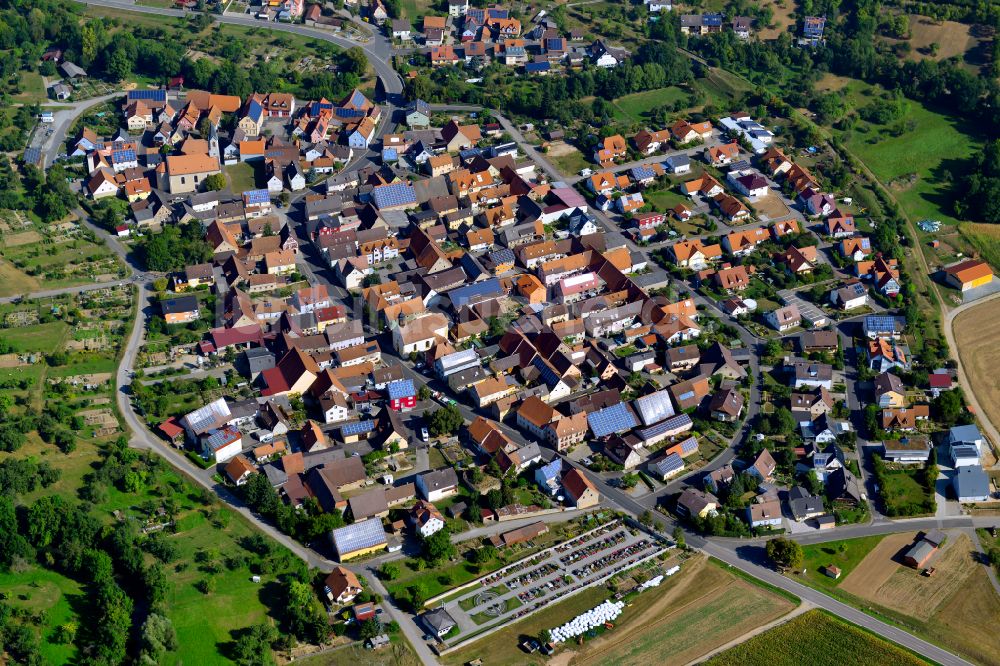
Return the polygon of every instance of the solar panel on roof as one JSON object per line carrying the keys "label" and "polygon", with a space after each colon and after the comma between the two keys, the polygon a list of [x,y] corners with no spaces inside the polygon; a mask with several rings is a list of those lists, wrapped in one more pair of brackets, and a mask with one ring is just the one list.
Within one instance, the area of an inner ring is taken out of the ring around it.
{"label": "solar panel on roof", "polygon": [[377,208],[384,208],[415,203],[416,201],[416,195],[413,187],[406,183],[395,183],[374,188],[371,194]]}
{"label": "solar panel on roof", "polygon": [[655,463],[655,468],[660,475],[664,475],[684,468],[684,463],[682,457],[675,453],[671,453],[663,459]]}
{"label": "solar panel on roof", "polygon": [[357,435],[369,432],[374,429],[374,421],[370,420],[347,423],[341,427],[341,432],[343,436]]}
{"label": "solar panel on roof", "polygon": [[625,403],[619,403],[588,414],[588,423],[595,437],[600,438],[611,434],[624,432],[638,425],[634,416]]}
{"label": "solar panel on roof", "polygon": [[380,518],[371,518],[364,521],[333,530],[331,535],[336,550],[341,556],[361,550],[381,545],[387,543],[386,535]]}
{"label": "solar panel on roof", "polygon": [[166,101],[166,91],[161,89],[152,89],[150,90],[135,90],[129,91],[128,96],[129,100],[141,100]]}
{"label": "solar panel on roof", "polygon": [[125,150],[117,150],[112,152],[112,160],[117,163],[136,161],[136,155],[135,151],[131,149]]}
{"label": "solar panel on roof", "polygon": [[414,387],[413,380],[409,379],[404,379],[391,382],[387,385],[388,394],[390,399],[399,399],[412,396],[416,394]]}
{"label": "solar panel on roof", "polygon": [[693,424],[690,416],[686,414],[682,414],[662,422],[641,430],[637,431],[638,436],[644,440],[652,439],[662,435],[667,432]]}
{"label": "solar panel on roof", "polygon": [[561,458],[556,457],[549,463],[540,468],[540,471],[544,479],[550,479],[555,477],[561,472],[562,466],[562,462]]}
{"label": "solar panel on roof", "polygon": [[270,202],[270,194],[268,190],[264,189],[260,189],[258,190],[251,190],[243,193],[246,203],[251,204],[260,204]]}
{"label": "solar panel on roof", "polygon": [[541,358],[536,356],[532,361],[533,366],[539,370],[542,379],[550,388],[559,383],[559,377]]}
{"label": "solar panel on roof", "polygon": [[686,454],[694,452],[698,449],[698,443],[696,437],[690,437],[681,442],[681,447],[682,453]]}

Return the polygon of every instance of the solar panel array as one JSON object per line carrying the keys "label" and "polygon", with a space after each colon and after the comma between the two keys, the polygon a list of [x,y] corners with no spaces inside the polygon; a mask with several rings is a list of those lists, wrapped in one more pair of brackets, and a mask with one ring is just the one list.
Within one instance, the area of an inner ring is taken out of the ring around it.
{"label": "solar panel array", "polygon": [[270,202],[270,192],[266,189],[259,189],[255,190],[244,191],[243,196],[246,204],[262,204]]}
{"label": "solar panel array", "polygon": [[675,413],[669,394],[666,390],[662,390],[634,400],[634,406],[642,419],[644,425],[649,426],[674,415]]}
{"label": "solar panel array", "polygon": [[684,468],[684,463],[682,457],[675,453],[672,453],[664,458],[654,463],[653,466],[658,474],[662,476],[666,475]]}
{"label": "solar panel array", "polygon": [[595,438],[600,438],[611,434],[624,432],[638,425],[635,416],[625,403],[619,403],[588,414],[588,423]]}
{"label": "solar panel array", "polygon": [[374,428],[374,420],[365,420],[346,424],[340,428],[342,436],[360,435],[372,431]]}
{"label": "solar panel array", "polygon": [[681,442],[681,446],[682,454],[686,455],[697,451],[698,447],[698,443],[696,437],[690,437]]}
{"label": "solar panel array", "polygon": [[148,90],[133,90],[128,92],[128,99],[131,101],[141,100],[148,101],[166,101],[166,91],[161,89],[152,89]]}
{"label": "solar panel array", "polygon": [[560,378],[551,367],[549,367],[541,357],[536,356],[532,361],[533,366],[539,370],[542,379],[549,388],[553,387],[559,382]]}
{"label": "solar panel array", "polygon": [[221,420],[227,420],[232,415],[224,398],[220,398],[188,414],[186,419],[193,431],[197,433],[203,432],[214,426]]}
{"label": "solar panel array", "polygon": [[546,480],[554,478],[561,473],[562,467],[562,458],[556,457],[549,463],[541,467],[538,471],[542,476]]}
{"label": "solar panel array", "polygon": [[864,321],[864,326],[866,330],[879,331],[896,331],[896,319],[894,316],[886,315],[876,315],[874,316],[867,316]]}
{"label": "solar panel array", "polygon": [[655,174],[651,168],[647,166],[637,166],[632,169],[632,174],[635,179],[639,180],[649,178],[654,178]]}
{"label": "solar panel array", "polygon": [[416,203],[416,195],[412,186],[406,183],[395,183],[373,188],[371,195],[373,200],[378,208],[389,208],[402,205],[412,204]]}
{"label": "solar panel array", "polygon": [[484,281],[467,285],[451,290],[448,295],[456,309],[464,306],[478,297],[502,293],[499,280],[495,277]]}
{"label": "solar panel array", "polygon": [[637,431],[637,435],[644,440],[653,439],[667,432],[693,424],[690,416],[686,414],[682,414],[662,422],[641,430]]}
{"label": "solar panel array", "polygon": [[387,537],[380,518],[371,518],[364,521],[333,530],[331,535],[336,551],[340,556],[387,543]]}
{"label": "solar panel array", "polygon": [[137,160],[136,153],[134,149],[127,149],[125,150],[117,150],[112,152],[112,161],[116,163],[133,162]]}
{"label": "solar panel array", "polygon": [[403,379],[390,382],[387,387],[389,398],[395,400],[414,396],[416,392],[414,388],[413,380],[409,379]]}
{"label": "solar panel array", "polygon": [[489,258],[494,265],[509,263],[513,263],[515,260],[515,256],[512,250],[508,248],[504,248],[490,253]]}

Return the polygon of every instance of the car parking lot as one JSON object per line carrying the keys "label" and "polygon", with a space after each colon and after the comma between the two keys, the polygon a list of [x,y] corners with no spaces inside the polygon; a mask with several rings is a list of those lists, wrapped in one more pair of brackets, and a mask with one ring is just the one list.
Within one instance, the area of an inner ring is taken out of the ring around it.
{"label": "car parking lot", "polygon": [[492,626],[519,619],[546,605],[596,583],[662,552],[665,546],[648,534],[632,529],[617,521],[604,525],[484,577],[463,595],[442,605],[458,624],[460,632],[454,641],[461,641],[464,635]]}

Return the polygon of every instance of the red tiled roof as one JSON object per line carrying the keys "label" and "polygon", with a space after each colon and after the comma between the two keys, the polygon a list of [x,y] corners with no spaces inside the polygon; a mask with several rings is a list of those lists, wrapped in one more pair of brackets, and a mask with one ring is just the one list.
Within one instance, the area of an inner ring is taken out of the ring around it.
{"label": "red tiled roof", "polygon": [[165,434],[169,439],[173,439],[180,434],[184,432],[184,430],[178,423],[175,417],[171,417],[159,425],[159,430]]}

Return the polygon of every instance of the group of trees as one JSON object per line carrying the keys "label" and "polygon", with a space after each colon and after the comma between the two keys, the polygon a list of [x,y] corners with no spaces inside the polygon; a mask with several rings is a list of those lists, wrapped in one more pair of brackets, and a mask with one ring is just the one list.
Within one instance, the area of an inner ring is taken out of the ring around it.
{"label": "group of trees", "polygon": [[138,246],[138,255],[149,270],[160,272],[178,271],[189,265],[203,263],[210,260],[212,256],[212,248],[205,242],[201,227],[196,223],[166,226],[161,233],[144,235]]}
{"label": "group of trees", "polygon": [[77,198],[70,189],[66,172],[61,165],[55,164],[45,173],[33,165],[27,164],[23,166],[21,180],[25,192],[23,204],[29,207],[46,223],[55,221],[63,218],[77,205]]}
{"label": "group of trees", "polygon": [[766,545],[766,552],[769,559],[778,567],[784,569],[797,569],[801,567],[804,560],[804,554],[802,548],[796,541],[782,537],[778,537],[768,541]]}
{"label": "group of trees", "polygon": [[455,434],[465,421],[458,407],[453,405],[447,405],[432,411],[427,410],[424,414],[424,418],[431,436],[436,437]]}
{"label": "group of trees", "polygon": [[954,202],[956,214],[966,219],[980,220],[991,223],[1000,223],[1000,138],[987,143],[973,160],[972,168],[959,184],[960,191]]}
{"label": "group of trees", "polygon": [[304,543],[308,543],[345,524],[341,512],[324,512],[314,498],[310,498],[306,501],[302,510],[298,510],[283,502],[278,493],[263,474],[254,474],[240,490],[244,500],[251,509],[277,526],[280,530]]}

